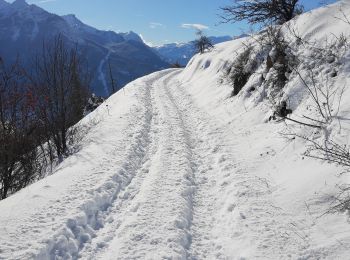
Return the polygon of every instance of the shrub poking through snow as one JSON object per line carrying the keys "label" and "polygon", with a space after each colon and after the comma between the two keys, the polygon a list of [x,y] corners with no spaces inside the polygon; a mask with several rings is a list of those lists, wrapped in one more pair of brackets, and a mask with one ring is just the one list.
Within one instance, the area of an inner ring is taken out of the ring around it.
{"label": "shrub poking through snow", "polygon": [[267,89],[269,89],[268,98],[275,100],[278,95],[280,94],[287,82],[289,76],[292,72],[293,67],[297,66],[297,60],[294,55],[292,50],[285,39],[279,27],[274,27],[270,26],[266,31],[266,33],[261,36],[262,46],[267,47],[269,51],[266,58],[264,84]]}
{"label": "shrub poking through snow", "polygon": [[254,71],[257,66],[257,62],[255,58],[252,58],[253,51],[253,47],[247,45],[245,48],[229,66],[224,73],[224,80],[228,81],[228,83],[232,85],[233,89],[232,96],[236,96],[238,94],[248,81],[250,77],[254,72]]}
{"label": "shrub poking through snow", "polygon": [[286,101],[282,101],[279,106],[277,106],[276,110],[274,112],[273,116],[270,117],[270,120],[273,119],[275,120],[277,116],[281,118],[286,118],[288,114],[291,114],[292,112],[293,111],[289,108],[287,108],[287,103]]}
{"label": "shrub poking through snow", "polygon": [[329,210],[325,213],[337,213],[342,212],[340,213],[347,212],[349,215],[350,209],[350,185],[345,184],[337,186],[339,191],[338,194],[332,197],[331,206]]}
{"label": "shrub poking through snow", "polygon": [[252,85],[248,84],[248,93],[260,89],[263,98],[267,98],[273,101],[274,107],[280,102],[279,98],[283,95],[282,91],[288,80],[290,75],[293,71],[293,68],[298,66],[298,61],[292,49],[288,44],[283,35],[280,27],[273,27],[271,26],[261,33],[256,39],[252,38],[259,45],[253,44],[246,44],[243,51],[239,53],[234,61],[227,68],[221,80],[222,82],[226,81],[233,86],[232,96],[236,96],[248,82],[253,74],[260,74],[259,81],[255,80],[255,84]]}
{"label": "shrub poking through snow", "polygon": [[89,98],[87,104],[84,109],[84,115],[86,115],[92,112],[93,111],[105,101],[103,97],[96,96],[93,92],[92,94]]}

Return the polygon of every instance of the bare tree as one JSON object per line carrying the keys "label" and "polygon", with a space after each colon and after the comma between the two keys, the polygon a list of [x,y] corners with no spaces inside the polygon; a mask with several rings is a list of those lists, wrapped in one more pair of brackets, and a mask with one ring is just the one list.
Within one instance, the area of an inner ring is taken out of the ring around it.
{"label": "bare tree", "polygon": [[214,47],[212,43],[208,37],[204,35],[204,33],[200,30],[199,29],[196,33],[198,37],[195,41],[194,43],[195,45],[196,53],[198,53],[203,54],[206,50],[210,50]]}
{"label": "bare tree", "polygon": [[38,160],[37,141],[37,128],[35,123],[34,106],[32,93],[28,91],[25,85],[24,75],[17,62],[12,65],[7,67],[1,59],[0,61],[0,199],[5,199],[9,194],[19,190],[29,184],[37,177],[40,170],[40,164]]}
{"label": "bare tree", "polygon": [[220,15],[222,22],[227,23],[231,22],[233,23],[245,20],[252,24],[257,24],[261,23],[264,24],[269,23],[278,24],[282,24],[290,20],[299,14],[303,12],[303,8],[299,3],[298,5],[299,0],[233,0],[233,4],[220,8],[223,13]]}
{"label": "bare tree", "polygon": [[[70,48],[65,44],[62,36],[57,36],[51,43],[44,43],[42,53],[37,57],[35,65],[36,70],[35,75],[31,80],[35,86],[35,95],[37,98],[36,114],[38,118],[44,134],[44,138],[51,150],[52,142],[57,156],[60,157],[67,154],[68,150],[67,143],[69,136],[69,128],[79,121],[83,116],[84,107],[87,101],[88,95],[88,89],[87,82],[85,82],[81,65],[81,61],[76,47]],[[54,157],[51,153],[50,157]]]}
{"label": "bare tree", "polygon": [[44,43],[41,55],[37,57],[33,74],[27,73],[20,65],[18,61],[10,66],[6,66],[0,57],[0,200],[17,191],[40,178],[47,161],[47,156],[52,161],[67,154],[69,145],[80,130],[74,126],[82,117],[89,93],[88,84],[90,78],[87,68],[83,68],[77,48],[70,48],[65,45],[62,37],[58,36],[49,44]]}

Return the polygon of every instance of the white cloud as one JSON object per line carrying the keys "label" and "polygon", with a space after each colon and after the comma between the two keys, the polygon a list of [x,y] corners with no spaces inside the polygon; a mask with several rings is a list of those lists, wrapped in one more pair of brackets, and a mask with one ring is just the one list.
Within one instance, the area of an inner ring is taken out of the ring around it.
{"label": "white cloud", "polygon": [[37,2],[37,3],[41,4],[45,3],[54,2],[58,0],[42,0]]}
{"label": "white cloud", "polygon": [[204,30],[209,29],[209,27],[205,25],[201,24],[195,24],[183,23],[181,26],[182,28],[189,29]]}
{"label": "white cloud", "polygon": [[151,22],[150,21],[149,26],[151,29],[161,28],[165,28],[165,25],[164,25],[160,23],[155,22]]}

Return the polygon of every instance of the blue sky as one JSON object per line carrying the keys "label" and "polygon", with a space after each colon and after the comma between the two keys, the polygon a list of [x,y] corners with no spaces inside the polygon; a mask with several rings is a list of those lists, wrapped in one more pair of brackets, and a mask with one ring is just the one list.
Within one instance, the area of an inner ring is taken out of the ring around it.
{"label": "blue sky", "polygon": [[[230,3],[232,0],[27,0],[28,3],[33,3],[49,11],[60,15],[69,14],[74,14],[85,23],[100,29],[107,30],[112,30],[119,32],[133,31],[141,34],[145,41],[154,44],[163,44],[169,42],[185,42],[191,40],[195,37],[194,32],[194,27],[202,26],[206,34],[215,36],[224,35],[238,35],[250,29],[245,23],[231,24],[219,24],[219,8]],[[307,10],[317,7],[320,1],[318,0],[301,0]]]}

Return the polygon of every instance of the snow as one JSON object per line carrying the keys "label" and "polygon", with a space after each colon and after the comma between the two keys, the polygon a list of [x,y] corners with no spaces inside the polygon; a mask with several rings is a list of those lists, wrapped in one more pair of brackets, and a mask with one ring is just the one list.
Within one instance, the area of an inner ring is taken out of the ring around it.
{"label": "snow", "polygon": [[[330,207],[330,202],[337,193],[337,185],[349,184],[349,174],[340,175],[342,168],[303,156],[308,144],[302,139],[289,139],[280,133],[294,132],[307,135],[316,140],[322,140],[323,133],[289,122],[270,122],[266,120],[271,114],[271,105],[268,100],[261,97],[260,89],[252,93],[247,90],[257,81],[253,77],[236,97],[230,97],[233,87],[219,82],[223,71],[244,47],[249,38],[243,38],[217,45],[213,51],[193,57],[185,69],[173,69],[161,71],[136,80],[114,95],[80,122],[82,133],[81,149],[61,163],[52,175],[28,187],[0,202],[0,259],[252,259],[348,259],[350,244],[349,213],[324,214]],[[349,25],[336,18],[341,4],[344,14],[350,14],[350,6],[343,2],[304,14],[289,24],[302,35],[315,42],[315,46],[321,46],[322,40],[349,33]],[[337,87],[348,86],[350,52],[346,49],[340,63],[323,61],[319,58],[312,58],[314,47],[300,45],[297,53],[305,58],[301,68],[314,64],[320,72],[315,80],[327,79],[330,84]],[[291,74],[282,98],[289,97],[293,108],[292,116],[297,118],[309,113],[309,106],[313,104],[299,78]],[[337,118],[327,127],[328,135],[345,144],[349,143],[349,122],[348,118],[350,90],[346,87]],[[335,78],[327,78],[333,68],[339,73]],[[290,45],[296,44],[291,37]]]}
{"label": "snow", "polygon": [[104,74],[103,70],[106,65],[106,61],[107,62],[111,54],[111,51],[108,51],[107,55],[102,59],[98,67],[98,78],[101,82],[103,86],[105,96],[109,96],[110,92],[108,86],[107,81],[105,77],[105,72]]}
{"label": "snow", "polygon": [[96,33],[97,31],[98,30],[90,26],[85,24],[78,19],[74,14],[69,14],[67,15],[60,16],[69,24],[69,26],[74,29],[73,30],[77,31],[81,31],[91,33]]}
{"label": "snow", "polygon": [[[171,64],[179,63],[180,65],[185,66],[187,64],[191,57],[195,56],[195,45],[194,41],[190,41],[192,42],[182,43],[170,43],[153,47],[153,49],[162,59]],[[231,36],[224,36],[218,37],[210,36],[209,39],[213,45],[224,42],[229,41],[233,39]]]}
{"label": "snow", "polygon": [[132,31],[131,31],[124,33],[120,33],[125,40],[128,41],[133,41],[140,42],[144,43],[144,42],[141,37],[141,36]]}

